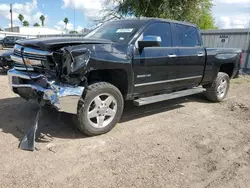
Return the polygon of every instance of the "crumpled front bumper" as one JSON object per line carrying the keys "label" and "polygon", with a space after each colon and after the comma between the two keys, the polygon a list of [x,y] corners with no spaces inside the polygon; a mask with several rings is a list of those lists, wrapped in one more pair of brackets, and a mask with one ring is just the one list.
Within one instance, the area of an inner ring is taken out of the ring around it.
{"label": "crumpled front bumper", "polygon": [[13,69],[8,71],[9,84],[13,91],[21,96],[24,95],[20,93],[26,93],[25,99],[40,99],[50,104],[54,107],[59,111],[73,114],[77,114],[78,103],[84,91],[84,87],[80,86],[76,86],[60,83],[58,83],[54,80],[50,80],[44,75],[38,73],[30,72],[20,71]]}

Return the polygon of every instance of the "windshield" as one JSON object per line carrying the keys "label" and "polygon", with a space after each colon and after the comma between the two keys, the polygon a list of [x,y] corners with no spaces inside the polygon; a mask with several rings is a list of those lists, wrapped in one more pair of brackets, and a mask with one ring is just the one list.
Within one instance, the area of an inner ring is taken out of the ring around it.
{"label": "windshield", "polygon": [[105,39],[109,40],[113,42],[122,43],[124,44],[127,43],[131,40],[133,36],[139,29],[142,25],[143,23],[138,20],[134,21],[115,21],[106,23],[102,25],[84,37],[84,38],[101,39]]}

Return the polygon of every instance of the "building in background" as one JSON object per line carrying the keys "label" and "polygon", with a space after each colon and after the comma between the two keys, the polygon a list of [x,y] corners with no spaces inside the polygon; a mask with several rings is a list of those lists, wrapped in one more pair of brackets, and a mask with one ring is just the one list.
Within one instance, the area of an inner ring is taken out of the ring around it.
{"label": "building in background", "polygon": [[[51,35],[56,34],[56,35],[61,34],[65,34],[65,31],[55,29],[51,28],[43,27],[24,27],[20,26],[22,27],[16,26],[18,27],[13,27],[13,32],[18,33],[21,35],[38,35],[36,36],[43,35],[47,35],[47,34]],[[11,28],[5,28],[4,30],[8,32],[11,32]]]}
{"label": "building in background", "polygon": [[201,31],[202,36],[203,38],[204,46],[212,48],[240,48],[244,54],[243,58],[243,62],[241,66],[244,72],[249,73],[250,73],[250,28],[248,29],[230,29],[210,30],[205,30]]}

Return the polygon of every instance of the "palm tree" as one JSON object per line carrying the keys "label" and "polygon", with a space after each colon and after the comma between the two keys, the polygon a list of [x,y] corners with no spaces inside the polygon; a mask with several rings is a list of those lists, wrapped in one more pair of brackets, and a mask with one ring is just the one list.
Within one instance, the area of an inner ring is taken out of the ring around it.
{"label": "palm tree", "polygon": [[36,23],[32,26],[36,27],[40,27],[40,24]]}
{"label": "palm tree", "polygon": [[24,22],[23,20],[23,26],[29,26],[29,22],[25,20]]}
{"label": "palm tree", "polygon": [[67,17],[65,17],[63,22],[65,23],[65,30],[69,21]]}
{"label": "palm tree", "polygon": [[44,26],[45,16],[43,15],[40,16],[41,24],[43,26]]}
{"label": "palm tree", "polygon": [[20,15],[19,13],[18,18],[19,19],[21,23],[23,23],[24,17],[21,13]]}

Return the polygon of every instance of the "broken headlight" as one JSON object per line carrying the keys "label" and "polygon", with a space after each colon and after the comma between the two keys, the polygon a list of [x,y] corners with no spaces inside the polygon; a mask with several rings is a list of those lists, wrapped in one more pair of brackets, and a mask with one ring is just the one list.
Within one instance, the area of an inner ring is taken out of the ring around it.
{"label": "broken headlight", "polygon": [[90,51],[88,50],[83,50],[83,52],[82,50],[80,54],[79,51],[76,53],[72,52],[72,53],[74,60],[71,65],[71,72],[73,73],[77,71],[86,66],[90,59]]}

